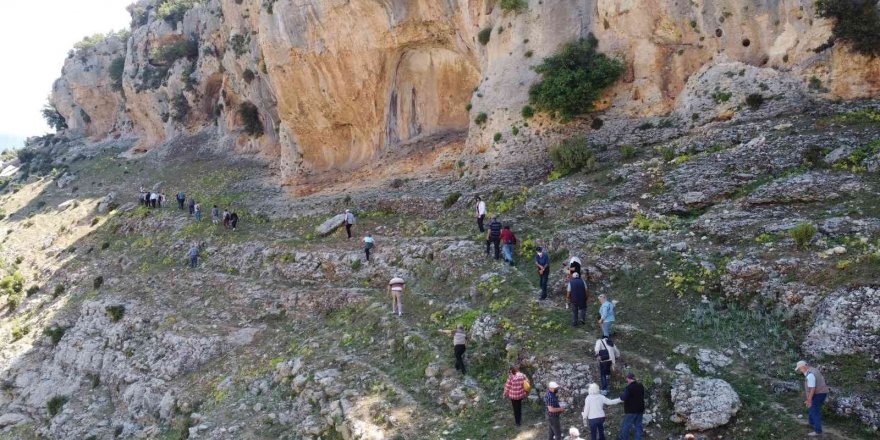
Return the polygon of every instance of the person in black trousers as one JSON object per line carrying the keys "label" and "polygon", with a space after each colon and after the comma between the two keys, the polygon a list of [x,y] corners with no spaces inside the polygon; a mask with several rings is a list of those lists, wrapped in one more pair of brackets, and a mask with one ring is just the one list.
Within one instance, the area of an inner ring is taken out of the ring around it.
{"label": "person in black trousers", "polygon": [[576,327],[580,324],[585,324],[586,320],[587,294],[587,290],[585,282],[581,279],[579,274],[576,272],[572,274],[572,278],[569,283],[568,289],[570,294],[569,300],[573,315],[572,316],[572,326]]}
{"label": "person in black trousers", "polygon": [[466,350],[466,343],[467,335],[462,324],[458,324],[457,328],[453,334],[453,338],[455,361],[455,368],[463,374],[466,374],[466,369],[463,357]]}
{"label": "person in black trousers", "polygon": [[642,440],[643,422],[643,418],[645,410],[645,389],[643,385],[637,381],[633,373],[626,374],[626,380],[628,384],[624,390],[623,394],[619,397],[624,403],[624,415],[621,426],[620,439],[629,439],[631,430],[635,430],[635,440]]}
{"label": "person in black trousers", "polygon": [[500,243],[502,227],[502,223],[495,217],[493,217],[489,225],[486,240],[486,255],[490,255],[490,245],[494,245],[494,259],[500,259]]}

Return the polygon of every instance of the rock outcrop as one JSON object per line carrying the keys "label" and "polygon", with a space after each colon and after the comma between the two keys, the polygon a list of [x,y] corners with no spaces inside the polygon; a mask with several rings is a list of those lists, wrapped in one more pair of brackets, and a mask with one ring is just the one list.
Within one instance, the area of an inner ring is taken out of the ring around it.
{"label": "rock outcrop", "polygon": [[672,385],[671,396],[675,411],[674,420],[685,423],[686,429],[693,430],[706,430],[725,425],[740,410],[741,403],[738,395],[726,381],[719,379],[695,377],[689,374],[683,374],[678,377]]}
{"label": "rock outcrop", "polygon": [[821,302],[816,313],[815,321],[804,342],[803,347],[807,352],[816,356],[829,355],[843,355],[861,353],[880,359],[880,290],[867,286],[853,289],[841,289],[832,293]]}

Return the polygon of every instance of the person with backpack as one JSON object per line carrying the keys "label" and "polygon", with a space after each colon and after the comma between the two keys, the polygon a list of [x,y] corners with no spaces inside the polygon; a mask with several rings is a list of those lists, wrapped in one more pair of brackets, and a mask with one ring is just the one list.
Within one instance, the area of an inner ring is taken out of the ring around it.
{"label": "person with backpack", "polygon": [[613,302],[607,299],[606,295],[602,294],[598,297],[600,304],[600,318],[598,322],[602,330],[603,336],[607,338],[611,337],[611,329],[615,319],[614,306]]}
{"label": "person with backpack", "polygon": [[629,440],[631,430],[635,430],[635,440],[642,440],[643,424],[643,418],[645,410],[645,389],[643,385],[637,381],[633,373],[628,373],[626,376],[627,385],[619,399],[623,401],[624,407],[624,416],[621,427],[621,431],[618,440]]}
{"label": "person with backpack", "polygon": [[598,338],[595,344],[594,351],[596,355],[599,367],[601,390],[602,395],[607,395],[613,369],[620,354],[612,339],[607,337]]}
{"label": "person with backpack", "polygon": [[478,228],[481,233],[485,232],[484,224],[484,220],[487,213],[486,205],[479,195],[475,196],[476,206],[476,215]]}
{"label": "person with backpack", "polygon": [[239,217],[237,213],[234,210],[230,215],[230,221],[229,219],[230,228],[234,231],[236,230],[238,221],[239,221]]}
{"label": "person with backpack", "polygon": [[346,209],[345,212],[345,216],[344,223],[348,239],[352,239],[352,235],[351,228],[355,224],[356,220],[354,214],[350,210]]}
{"label": "person with backpack", "polygon": [[501,232],[500,239],[503,246],[503,252],[504,260],[512,266],[514,265],[513,254],[513,249],[517,242],[517,238],[511,230],[510,225],[505,225]]}
{"label": "person with backpack", "polygon": [[367,233],[363,240],[364,244],[364,250],[367,263],[368,262],[370,261],[370,257],[371,251],[374,246],[374,240],[370,233]]}
{"label": "person with backpack", "polygon": [[184,209],[184,203],[186,199],[185,193],[183,191],[179,191],[176,196],[176,201],[177,199],[179,209],[182,210]]}
{"label": "person with backpack", "polygon": [[405,281],[399,277],[394,277],[389,281],[388,291],[392,299],[392,314],[396,313],[400,316],[402,316],[403,309],[402,304],[402,297],[405,287]]}
{"label": "person with backpack", "polygon": [[486,255],[490,256],[490,245],[494,245],[494,257],[496,260],[500,259],[500,244],[502,227],[502,223],[494,216],[488,226],[488,231],[486,237]]}
{"label": "person with backpack", "polygon": [[465,331],[463,324],[458,324],[456,329],[453,333],[453,344],[455,360],[455,368],[463,374],[466,374],[466,368],[463,357],[466,350],[467,333]]}
{"label": "person with backpack", "polygon": [[580,277],[579,273],[573,273],[572,278],[568,285],[569,303],[572,310],[572,326],[576,327],[580,324],[586,324],[587,294],[587,287],[585,282]]}
{"label": "person with backpack", "polygon": [[602,394],[597,384],[591,383],[588,387],[588,395],[585,400],[584,407],[582,414],[584,425],[589,426],[591,440],[605,440],[604,427],[605,417],[604,406],[609,405],[615,405],[621,403],[621,399],[609,399]]}
{"label": "person with backpack", "polygon": [[550,259],[549,256],[543,247],[537,247],[536,252],[535,261],[540,279],[540,284],[541,294],[538,300],[546,300],[548,292],[549,272]]}
{"label": "person with backpack", "polygon": [[522,402],[528,395],[531,389],[531,384],[525,375],[516,367],[509,368],[509,375],[504,387],[503,396],[511,400],[514,416],[515,426],[521,426],[522,420]]}

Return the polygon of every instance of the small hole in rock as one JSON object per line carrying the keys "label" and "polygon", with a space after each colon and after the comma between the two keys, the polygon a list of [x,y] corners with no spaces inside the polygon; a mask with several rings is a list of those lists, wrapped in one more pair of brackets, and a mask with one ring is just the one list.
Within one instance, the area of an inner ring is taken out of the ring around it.
{"label": "small hole in rock", "polygon": [[743,39],[742,41],[742,45],[745,47],[749,47],[750,45],[750,40],[748,39]]}
{"label": "small hole in rock", "polygon": [[723,31],[719,28],[715,30],[715,33],[716,37],[721,37],[723,35]]}

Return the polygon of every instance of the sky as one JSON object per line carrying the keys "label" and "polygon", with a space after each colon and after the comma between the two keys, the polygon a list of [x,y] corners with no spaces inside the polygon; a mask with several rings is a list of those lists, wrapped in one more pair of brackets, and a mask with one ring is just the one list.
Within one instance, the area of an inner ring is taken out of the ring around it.
{"label": "sky", "polygon": [[54,82],[59,76],[68,51],[86,35],[128,28],[130,20],[126,7],[132,0],[0,0],[0,80],[0,149],[16,146],[8,143],[21,142],[26,136],[41,135],[51,131],[46,125],[40,113]]}

